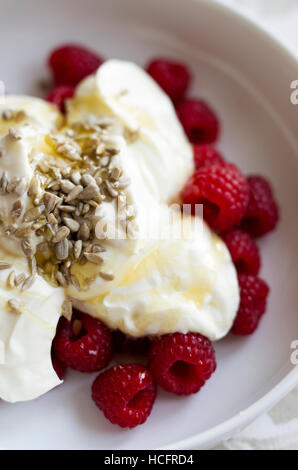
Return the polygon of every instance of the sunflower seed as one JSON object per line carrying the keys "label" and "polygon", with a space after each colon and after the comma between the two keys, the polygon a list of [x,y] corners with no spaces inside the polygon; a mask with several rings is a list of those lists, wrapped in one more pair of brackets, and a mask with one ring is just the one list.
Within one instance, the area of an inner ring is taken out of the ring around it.
{"label": "sunflower seed", "polygon": [[93,244],[92,247],[92,252],[95,253],[105,252],[106,251],[104,247],[99,244]]}
{"label": "sunflower seed", "polygon": [[109,156],[105,156],[101,158],[99,162],[99,163],[101,167],[105,167],[109,166],[110,162],[110,158]]}
{"label": "sunflower seed", "polygon": [[68,194],[74,189],[75,185],[70,181],[65,179],[60,181],[60,185],[61,189],[64,193]]}
{"label": "sunflower seed", "polygon": [[88,261],[95,264],[102,264],[104,261],[102,257],[95,253],[92,253],[84,252],[84,256],[86,257],[87,261]]}
{"label": "sunflower seed", "polygon": [[111,172],[111,177],[113,180],[117,180],[121,177],[122,173],[122,170],[118,167],[114,167]]}
{"label": "sunflower seed", "polygon": [[4,171],[1,178],[0,183],[0,188],[1,192],[5,193],[7,188],[8,182],[7,175],[8,174]]}
{"label": "sunflower seed", "polygon": [[89,211],[90,209],[90,205],[88,204],[84,204],[83,208],[81,212],[82,215],[86,215]]}
{"label": "sunflower seed", "polygon": [[23,207],[23,203],[22,200],[18,200],[13,204],[11,212],[11,217],[14,219],[16,219],[20,217],[22,212]]}
{"label": "sunflower seed", "polygon": [[80,256],[82,251],[82,240],[77,240],[74,245],[74,251],[73,249],[75,259],[79,259]]}
{"label": "sunflower seed", "polygon": [[25,239],[21,241],[21,247],[26,257],[27,257],[31,258],[34,254],[34,249],[30,240],[26,239]]}
{"label": "sunflower seed", "polygon": [[45,207],[47,213],[52,212],[57,204],[61,201],[61,198],[51,193],[47,192],[46,191],[43,195],[43,200]]}
{"label": "sunflower seed", "polygon": [[8,134],[11,139],[17,141],[21,140],[22,138],[22,136],[19,131],[13,128],[9,128]]}
{"label": "sunflower seed", "polygon": [[80,193],[79,198],[79,199],[83,200],[87,200],[92,199],[100,195],[99,190],[96,184],[90,184]]}
{"label": "sunflower seed", "polygon": [[56,218],[53,213],[50,213],[47,218],[48,222],[50,223],[52,227],[55,227],[58,223],[57,219]]}
{"label": "sunflower seed", "polygon": [[76,209],[76,207],[71,205],[62,205],[59,207],[60,211],[68,213],[71,213],[75,211]]}
{"label": "sunflower seed", "polygon": [[96,185],[96,182],[94,178],[90,174],[86,173],[87,174],[82,175],[81,179],[81,183],[85,186],[87,186],[91,184]]}
{"label": "sunflower seed", "polygon": [[67,282],[64,276],[61,271],[58,270],[56,273],[56,279],[61,286],[65,287],[67,286]]}
{"label": "sunflower seed", "polygon": [[14,236],[17,238],[26,238],[30,235],[31,231],[31,226],[29,225],[21,224],[14,233]]}
{"label": "sunflower seed", "polygon": [[3,110],[2,115],[3,120],[5,120],[6,121],[11,119],[13,115],[13,114],[12,110],[8,109],[4,109],[6,110]]}
{"label": "sunflower seed", "polygon": [[44,210],[45,208],[44,204],[39,206],[35,207],[28,210],[25,214],[23,218],[23,221],[26,222],[32,222],[37,220]]}
{"label": "sunflower seed", "polygon": [[34,257],[28,259],[28,263],[29,269],[31,273],[31,275],[35,275],[37,271],[38,268],[37,267],[36,258]]}
{"label": "sunflower seed", "polygon": [[108,180],[105,180],[105,182],[106,188],[110,196],[114,198],[118,196],[118,192],[116,191]]}
{"label": "sunflower seed", "polygon": [[78,233],[78,239],[85,241],[89,239],[90,235],[90,230],[86,222],[83,222],[81,226]]}
{"label": "sunflower seed", "polygon": [[75,275],[71,275],[71,282],[73,286],[74,288],[75,286],[75,289],[79,291],[81,289],[80,284],[76,276]]}
{"label": "sunflower seed", "polygon": [[99,274],[100,277],[105,280],[110,281],[114,280],[114,274],[110,273],[111,272],[106,272],[100,271]]}
{"label": "sunflower seed", "polygon": [[17,276],[16,277],[15,282],[15,286],[17,287],[19,286],[25,281],[26,277],[25,273],[21,273]]}
{"label": "sunflower seed", "polygon": [[70,176],[71,181],[76,185],[79,185],[81,181],[81,173],[78,171],[74,171]]}
{"label": "sunflower seed", "polygon": [[63,240],[59,241],[56,245],[56,256],[58,260],[63,260],[67,259],[69,252],[69,248],[68,241],[65,237]]}
{"label": "sunflower seed", "polygon": [[28,191],[28,195],[31,197],[36,198],[39,194],[41,190],[40,184],[40,180],[38,176],[36,175],[35,174],[31,180]]}
{"label": "sunflower seed", "polygon": [[70,191],[65,200],[65,202],[68,202],[73,200],[77,198],[83,190],[83,186],[79,185],[77,185]]}
{"label": "sunflower seed", "polygon": [[39,243],[36,247],[36,251],[39,253],[45,253],[49,251],[49,246],[47,242],[43,242]]}
{"label": "sunflower seed", "polygon": [[8,263],[4,261],[0,261],[0,270],[5,270],[11,268],[11,264]]}
{"label": "sunflower seed", "polygon": [[69,321],[71,320],[72,316],[72,302],[69,300],[65,300],[62,305],[62,315]]}
{"label": "sunflower seed", "polygon": [[63,220],[65,224],[70,230],[72,232],[77,232],[80,228],[80,224],[76,220],[66,217],[64,217]]}
{"label": "sunflower seed", "polygon": [[80,216],[81,213],[84,205],[82,202],[79,202],[77,205],[75,212],[75,216],[78,216],[76,217]]}
{"label": "sunflower seed", "polygon": [[[53,243],[58,243],[62,241],[67,238],[70,232],[69,228],[65,226],[61,226],[63,227],[59,228],[52,240]],[[64,259],[63,257],[62,259]]]}
{"label": "sunflower seed", "polygon": [[10,311],[15,314],[20,314],[22,313],[20,307],[20,302],[15,299],[9,299],[7,302],[7,306]]}
{"label": "sunflower seed", "polygon": [[12,288],[15,287],[16,275],[14,270],[12,270],[8,276],[7,279],[6,284],[8,288]]}
{"label": "sunflower seed", "polygon": [[35,281],[35,276],[30,276],[26,278],[22,285],[21,290],[23,291],[27,290],[32,286]]}

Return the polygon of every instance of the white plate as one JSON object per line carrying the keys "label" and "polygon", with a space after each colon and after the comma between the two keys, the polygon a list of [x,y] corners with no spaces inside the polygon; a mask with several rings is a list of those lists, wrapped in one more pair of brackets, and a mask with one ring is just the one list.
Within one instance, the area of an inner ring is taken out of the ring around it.
{"label": "white plate", "polygon": [[198,395],[184,398],[179,398],[160,391],[151,416],[145,425],[132,431],[119,429],[106,421],[91,401],[90,388],[93,376],[70,372],[64,385],[33,402],[13,405],[0,403],[1,421],[0,448],[69,449],[130,449],[163,447],[181,449],[207,448],[246,425],[259,414],[272,406],[298,382],[298,370],[290,362],[291,342],[298,338],[297,240],[298,229],[296,204],[298,199],[297,119],[298,108],[290,103],[290,82],[298,77],[298,63],[273,40],[255,26],[229,10],[208,1],[180,0],[108,0],[54,0],[50,2],[9,0],[1,3],[1,79],[5,81],[8,92],[36,93],[35,81],[45,75],[44,61],[49,49],[64,41],[77,41],[93,47],[108,57],[131,59],[141,64],[157,54],[182,59],[192,67],[195,77],[191,93],[205,97],[217,110],[223,122],[223,132],[219,147],[229,159],[235,162],[246,172],[259,172],[272,179],[282,211],[282,219],[277,231],[260,242],[264,263],[262,274],[272,288],[268,310],[257,333],[249,338],[229,337],[216,345],[218,370]]}

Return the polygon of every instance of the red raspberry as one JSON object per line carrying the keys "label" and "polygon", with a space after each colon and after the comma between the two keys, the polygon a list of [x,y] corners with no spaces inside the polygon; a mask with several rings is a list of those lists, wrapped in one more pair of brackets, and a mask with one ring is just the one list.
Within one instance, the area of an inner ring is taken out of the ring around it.
{"label": "red raspberry", "polygon": [[57,358],[67,366],[82,372],[91,372],[98,371],[107,366],[111,358],[112,352],[112,333],[100,321],[88,315],[78,311],[74,311],[71,322],[63,317],[59,320],[56,336],[54,340],[53,345]]}
{"label": "red raspberry", "polygon": [[260,256],[258,247],[255,242],[253,238],[247,233],[239,229],[235,229],[223,235],[223,240],[224,240],[230,252],[233,261],[238,272],[244,274],[257,275],[260,269]]}
{"label": "red raspberry", "polygon": [[120,426],[132,428],[144,423],[150,414],[156,397],[156,389],[150,372],[144,366],[137,364],[118,364],[99,375],[95,380],[92,386],[92,397],[98,408],[102,410],[107,419]]}
{"label": "red raspberry", "polygon": [[219,132],[219,122],[213,110],[203,101],[195,99],[184,99],[177,104],[176,109],[177,114],[184,128],[186,134],[191,142],[195,144],[202,143],[212,143],[217,140]]}
{"label": "red raspberry", "polygon": [[52,364],[55,371],[60,380],[61,380],[64,378],[66,371],[66,367],[57,357],[53,348],[52,347],[51,354]]}
{"label": "red raspberry", "polygon": [[73,96],[75,92],[75,88],[72,86],[66,85],[62,85],[53,89],[48,95],[46,99],[48,101],[56,105],[60,110],[63,114],[65,111],[65,100],[73,97]]}
{"label": "red raspberry", "polygon": [[209,224],[211,228],[218,232],[228,231],[240,222],[246,211],[249,198],[249,189],[246,180],[240,171],[232,164],[216,164],[201,168],[192,175],[186,184],[181,194],[183,204],[192,204],[193,213],[195,213],[195,204],[203,204],[203,213],[205,221]]}
{"label": "red raspberry", "polygon": [[91,51],[83,47],[72,44],[66,44],[54,50],[50,55],[48,61],[49,66],[52,71],[54,78],[55,85],[70,85],[75,86],[83,79],[87,76],[95,72],[99,66],[103,63],[103,58]]}
{"label": "red raspberry", "polygon": [[186,65],[159,58],[152,61],[147,65],[146,70],[159,85],[169,96],[174,102],[181,98],[185,93],[189,85],[191,77]]}
{"label": "red raspberry", "polygon": [[241,224],[242,228],[253,236],[258,237],[263,235],[271,231],[276,227],[279,217],[279,211],[273,195],[272,189],[268,181],[260,176],[254,175],[247,178],[248,183],[250,190],[250,198],[247,210],[244,218]]}
{"label": "red raspberry", "polygon": [[231,331],[235,334],[240,335],[248,335],[253,333],[258,326],[261,317],[264,313],[266,309],[266,302],[269,292],[269,288],[265,281],[258,277],[244,274],[239,275],[240,296],[241,300],[239,309]]}
{"label": "red raspberry", "polygon": [[211,343],[207,338],[197,333],[187,333],[189,334],[173,333],[162,337],[153,341],[150,352],[150,356],[149,367],[155,380],[164,389],[178,395],[186,395],[198,392],[211,375],[216,370],[216,364],[215,353]]}
{"label": "red raspberry", "polygon": [[211,145],[205,144],[198,144],[193,146],[194,155],[195,169],[199,169],[205,166],[209,166],[212,164],[219,164],[224,163],[224,159],[220,153]]}
{"label": "red raspberry", "polygon": [[113,333],[113,341],[115,352],[124,354],[135,355],[147,355],[149,351],[150,341],[148,337],[135,338],[127,335],[116,329]]}

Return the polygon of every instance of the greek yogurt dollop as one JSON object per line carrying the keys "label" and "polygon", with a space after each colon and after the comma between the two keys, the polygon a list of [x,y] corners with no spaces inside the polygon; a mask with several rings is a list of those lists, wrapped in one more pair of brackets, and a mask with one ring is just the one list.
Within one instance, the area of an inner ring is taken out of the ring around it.
{"label": "greek yogurt dollop", "polygon": [[[225,244],[206,226],[201,218],[184,215],[182,231],[180,210],[169,205],[179,201],[179,192],[193,170],[192,150],[178,121],[171,101],[151,78],[133,63],[112,60],[104,63],[93,76],[88,77],[78,87],[74,98],[68,102],[65,121],[54,106],[35,98],[19,96],[7,96],[5,104],[0,106],[0,216],[0,291],[0,398],[12,402],[34,399],[60,383],[52,367],[50,351],[58,320],[68,302],[103,321],[108,326],[136,337],[175,332],[198,332],[215,341],[225,336],[231,327],[239,305],[239,293],[236,272]],[[78,185],[81,192],[71,200],[70,192]],[[153,220],[154,234],[148,232],[148,219]],[[66,228],[59,232],[54,219]],[[96,139],[96,150],[89,146]],[[62,187],[65,193],[60,201]],[[123,226],[123,213],[127,222]],[[49,210],[51,203],[55,209]]]}

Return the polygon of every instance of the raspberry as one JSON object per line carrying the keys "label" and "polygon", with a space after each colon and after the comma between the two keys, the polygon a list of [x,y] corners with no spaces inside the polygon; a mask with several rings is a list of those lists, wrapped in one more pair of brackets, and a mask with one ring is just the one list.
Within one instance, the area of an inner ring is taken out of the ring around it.
{"label": "raspberry", "polygon": [[202,143],[212,143],[217,140],[219,133],[219,122],[213,110],[203,101],[195,99],[184,99],[177,104],[176,109],[177,114],[184,128],[186,134],[191,142],[195,144]]}
{"label": "raspberry", "polygon": [[198,144],[193,146],[194,157],[195,167],[197,169],[199,169],[205,166],[209,166],[212,164],[219,164],[224,163],[224,160],[222,156],[212,145],[204,144]]}
{"label": "raspberry", "polygon": [[51,354],[51,358],[53,367],[56,373],[60,380],[61,380],[64,378],[66,371],[66,367],[57,357],[53,348],[52,347]]}
{"label": "raspberry", "polygon": [[240,289],[240,306],[231,331],[235,334],[240,335],[248,335],[253,333],[258,326],[261,317],[264,313],[266,309],[266,302],[269,292],[269,288],[265,281],[258,277],[244,274],[240,274],[238,278]]}
{"label": "raspberry", "polygon": [[195,204],[203,204],[204,218],[211,228],[218,232],[228,231],[240,222],[246,211],[249,198],[249,189],[246,180],[239,170],[232,164],[215,164],[198,169],[190,178],[181,193],[182,202],[185,204],[192,204],[192,212],[195,213]]}
{"label": "raspberry", "polygon": [[268,181],[260,176],[254,175],[247,178],[248,183],[250,190],[250,197],[248,207],[244,219],[242,220],[241,227],[255,237],[261,236],[271,231],[276,227],[279,217],[279,211],[273,195],[272,189]]}
{"label": "raspberry", "polygon": [[75,86],[83,79],[87,76],[95,72],[102,63],[104,59],[91,51],[83,47],[72,44],[66,44],[54,50],[50,55],[48,61],[49,66],[52,71],[54,78],[55,85],[70,85]]}
{"label": "raspberry", "polygon": [[223,235],[223,240],[224,240],[230,252],[233,261],[238,272],[244,274],[257,275],[260,269],[260,257],[259,250],[253,238],[247,233],[239,229],[235,229]]}
{"label": "raspberry", "polygon": [[116,329],[113,333],[113,341],[115,352],[124,354],[137,355],[147,355],[149,351],[150,341],[148,337],[135,338],[127,335]]}
{"label": "raspberry", "polygon": [[186,91],[189,85],[191,76],[186,66],[182,64],[159,58],[152,61],[147,65],[146,70],[159,85],[169,96],[173,101],[177,101],[178,99],[182,98]]}
{"label": "raspberry", "polygon": [[216,369],[216,363],[215,354],[211,342],[203,336],[197,333],[189,333],[187,334],[176,333],[163,336],[153,341],[150,352],[149,367],[156,382],[164,389],[178,395],[186,395],[198,392],[205,382]]}
{"label": "raspberry", "polygon": [[71,322],[62,317],[59,322],[53,345],[57,358],[67,366],[82,372],[91,372],[98,371],[107,366],[111,358],[112,352],[112,333],[100,321],[90,316],[79,311],[74,311]]}
{"label": "raspberry", "polygon": [[99,375],[95,380],[92,386],[92,397],[98,408],[102,410],[107,419],[120,426],[132,428],[144,423],[150,414],[156,397],[156,388],[153,382],[152,375],[144,366],[137,364],[118,364]]}
{"label": "raspberry", "polygon": [[48,95],[46,99],[48,101],[56,105],[60,110],[63,114],[65,111],[65,100],[73,97],[75,90],[76,89],[72,86],[66,85],[62,85],[53,89]]}

